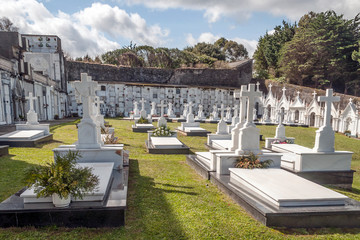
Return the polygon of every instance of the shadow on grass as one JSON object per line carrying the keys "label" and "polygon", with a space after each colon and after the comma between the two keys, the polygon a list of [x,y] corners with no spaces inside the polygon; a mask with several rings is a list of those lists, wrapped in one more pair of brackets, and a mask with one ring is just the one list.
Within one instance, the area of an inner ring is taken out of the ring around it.
{"label": "shadow on grass", "polygon": [[28,167],[36,165],[20,160],[14,159],[15,155],[7,155],[1,157],[0,160],[0,202],[4,201],[5,199],[14,194],[24,187],[24,183],[23,185],[22,180],[24,170]]}
{"label": "shadow on grass", "polygon": [[80,119],[76,119],[76,120],[70,122],[62,123],[56,125],[50,126],[50,132],[52,133],[57,129],[61,127],[71,125],[75,125],[80,122]]}
{"label": "shadow on grass", "polygon": [[[139,162],[135,159],[131,159],[130,162],[129,187],[128,196],[128,204],[126,218],[128,225],[137,228],[132,230],[133,233],[137,233],[141,236],[150,236],[156,239],[168,238],[169,239],[186,239],[187,237],[180,223],[174,214],[166,198],[165,193],[173,193],[173,192],[185,194],[196,194],[191,192],[172,190],[167,190],[155,187],[154,178],[140,175]],[[135,240],[138,236],[133,236]]]}
{"label": "shadow on grass", "polygon": [[167,187],[182,188],[189,189],[193,189],[193,187],[185,186],[180,186],[176,185],[168,184],[157,183],[157,185],[167,186]]}

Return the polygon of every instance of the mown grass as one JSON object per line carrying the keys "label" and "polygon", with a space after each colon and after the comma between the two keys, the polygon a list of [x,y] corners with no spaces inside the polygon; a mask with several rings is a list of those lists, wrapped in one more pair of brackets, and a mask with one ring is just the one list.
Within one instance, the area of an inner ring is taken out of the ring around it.
{"label": "mown grass", "polygon": [[[101,229],[91,229],[79,228],[73,229],[53,227],[40,228],[36,229],[31,227],[19,228],[0,229],[0,239],[7,239],[293,239],[360,239],[360,229],[340,229],[334,228],[312,229],[304,229],[268,228],[257,222],[227,196],[219,191],[213,184],[197,175],[186,163],[184,155],[151,155],[146,153],[145,144],[146,134],[130,132],[132,122],[109,119],[110,123],[116,128],[115,132],[130,153],[130,170],[128,200],[128,207],[125,227]],[[76,141],[77,134],[74,122],[52,127],[55,141],[36,148],[10,148],[10,156],[0,158],[0,200],[4,200],[9,196],[22,188],[21,177],[24,168],[33,164],[42,164],[52,160],[52,149],[61,144],[70,144]],[[355,139],[350,139],[340,134],[336,134],[336,149],[355,151],[353,158],[353,169],[359,169],[360,165],[359,141]],[[312,147],[314,143],[315,129],[311,128],[304,128],[286,127],[287,135],[296,137],[296,142],[305,146]],[[189,137],[179,136],[180,140],[190,147],[192,152],[205,151],[206,137]],[[353,191],[340,191],[354,198],[360,200],[359,172],[357,171]],[[265,137],[274,136],[275,126],[260,126],[261,132]],[[201,126],[213,132],[216,130],[216,124],[201,124]],[[174,128],[181,123],[169,123],[170,128]]]}

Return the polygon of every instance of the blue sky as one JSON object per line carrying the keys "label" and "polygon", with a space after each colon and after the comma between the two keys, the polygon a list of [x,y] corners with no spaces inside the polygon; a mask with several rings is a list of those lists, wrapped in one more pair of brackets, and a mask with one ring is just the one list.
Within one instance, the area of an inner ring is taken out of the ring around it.
{"label": "blue sky", "polygon": [[282,23],[283,19],[293,22],[298,21],[300,17],[310,11],[320,12],[328,10],[329,5],[338,13],[343,13],[348,18],[353,18],[360,9],[360,1],[350,0],[304,0],[300,1],[290,0],[244,0],[240,1],[228,0],[102,0],[95,1],[72,0],[0,0],[0,17],[7,16],[19,27],[21,33],[38,34],[56,34],[62,39],[64,51],[73,57],[82,56],[86,54],[93,56],[127,45],[131,42],[141,45],[161,46],[180,49],[201,42],[213,42],[221,36],[241,43],[248,49],[250,56],[255,50],[258,38]]}

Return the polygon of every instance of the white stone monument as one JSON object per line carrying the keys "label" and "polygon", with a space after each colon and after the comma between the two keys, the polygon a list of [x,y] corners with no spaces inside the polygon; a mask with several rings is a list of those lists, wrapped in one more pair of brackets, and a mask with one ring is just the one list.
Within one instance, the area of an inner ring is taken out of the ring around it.
{"label": "white stone monument", "polygon": [[152,108],[151,109],[151,113],[150,111],[151,116],[157,115],[156,106],[156,102],[153,101],[151,104]]}
{"label": "white stone monument", "polygon": [[339,96],[333,96],[333,90],[331,89],[327,89],[326,92],[326,96],[319,96],[318,99],[319,102],[325,102],[325,108],[324,125],[317,130],[316,132],[315,145],[313,149],[314,152],[334,152],[334,146],[335,136],[330,122],[331,118],[331,107],[333,102],[337,102],[341,101]]}
{"label": "white stone monument", "polygon": [[171,102],[168,103],[168,108],[167,112],[168,118],[175,118],[176,117],[173,110],[173,103]]}
{"label": "white stone monument", "polygon": [[200,120],[201,121],[206,119],[206,118],[203,111],[203,105],[201,104],[199,104],[198,109],[198,113],[196,117],[195,118],[196,120]]}
{"label": "white stone monument", "polygon": [[247,119],[244,125],[240,130],[239,135],[239,142],[238,149],[235,151],[237,155],[248,154],[250,151],[256,155],[261,153],[259,143],[260,131],[253,122],[253,116],[252,112],[254,108],[255,102],[255,98],[261,96],[260,92],[255,91],[255,84],[249,84],[249,88],[248,91],[242,91],[241,94],[243,97],[247,97],[248,101],[247,112]]}
{"label": "white stone monument", "polygon": [[218,109],[216,104],[214,105],[213,106],[213,110],[210,117],[210,121],[217,121],[219,120],[218,115]]}
{"label": "white stone monument", "polygon": [[239,92],[235,92],[235,97],[240,99],[240,106],[239,117],[239,121],[231,131],[232,138],[231,136],[232,142],[231,151],[235,151],[238,148],[239,144],[239,132],[240,130],[243,126],[245,122],[246,101],[246,97],[242,96],[242,92],[243,92],[247,91],[247,87],[246,85],[242,85],[241,87],[241,91]]}
{"label": "white stone monument", "polygon": [[75,90],[78,95],[80,95],[83,108],[83,116],[81,121],[78,125],[78,140],[77,149],[94,149],[99,148],[102,146],[100,126],[95,123],[92,117],[93,113],[92,114],[93,106],[92,108],[93,100],[96,96],[95,91],[99,89],[99,86],[97,82],[91,80],[91,77],[85,73],[81,73],[81,81],[75,81],[72,83]]}
{"label": "white stone monument", "polygon": [[37,113],[34,110],[34,100],[37,100],[37,97],[33,96],[32,92],[29,92],[29,96],[28,97],[24,97],[29,101],[30,108],[27,114],[27,120],[26,124],[32,125],[36,125],[39,124],[38,119]]}
{"label": "white stone monument", "polygon": [[140,112],[138,108],[138,102],[136,101],[134,101],[133,106],[134,104],[133,114],[131,118],[133,119],[141,117],[140,116]]}
{"label": "white stone monument", "polygon": [[164,109],[167,105],[167,103],[166,105],[162,99],[160,103],[158,106],[159,108],[160,106],[161,111],[161,115],[159,119],[158,120],[157,127],[164,126],[166,127],[167,125],[167,121],[164,116]]}
{"label": "white stone monument", "polygon": [[145,105],[146,101],[143,97],[141,101],[140,99],[141,106],[140,117],[141,117],[146,119],[147,114],[145,109]]}

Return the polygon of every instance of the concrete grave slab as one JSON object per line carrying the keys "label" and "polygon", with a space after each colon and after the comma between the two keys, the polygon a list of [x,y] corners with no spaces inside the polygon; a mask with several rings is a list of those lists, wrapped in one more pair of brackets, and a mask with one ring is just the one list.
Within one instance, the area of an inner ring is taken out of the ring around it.
{"label": "concrete grave slab", "polygon": [[287,171],[279,169],[248,169],[230,168],[230,183],[238,187],[243,188],[270,203],[280,207],[291,207],[314,206],[330,206],[345,205],[345,201],[348,197],[305,179],[295,175]]}

